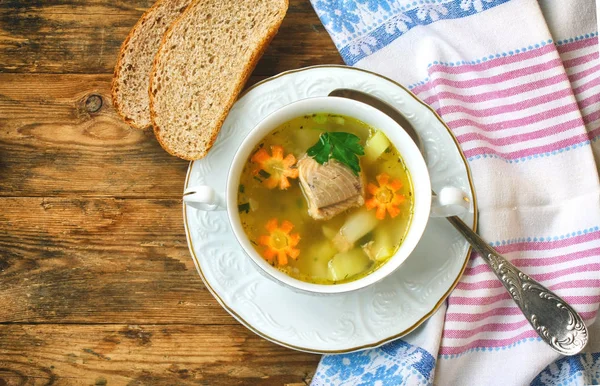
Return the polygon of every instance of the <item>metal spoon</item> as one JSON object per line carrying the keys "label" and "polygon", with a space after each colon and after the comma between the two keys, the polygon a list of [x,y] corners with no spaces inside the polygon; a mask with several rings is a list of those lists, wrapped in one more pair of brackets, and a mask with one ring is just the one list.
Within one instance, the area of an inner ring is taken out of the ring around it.
{"label": "metal spoon", "polygon": [[[519,270],[498,253],[457,216],[447,217],[450,223],[462,234],[471,245],[483,258],[503,284],[538,335],[553,349],[563,355],[573,355],[579,353],[586,345],[588,341],[588,331],[580,315],[567,303],[557,295]],[[385,102],[369,94],[355,90],[347,89],[335,89],[328,96],[343,97],[359,101],[372,106],[385,113],[402,126],[423,153],[423,144],[417,132],[406,118],[396,109]]]}

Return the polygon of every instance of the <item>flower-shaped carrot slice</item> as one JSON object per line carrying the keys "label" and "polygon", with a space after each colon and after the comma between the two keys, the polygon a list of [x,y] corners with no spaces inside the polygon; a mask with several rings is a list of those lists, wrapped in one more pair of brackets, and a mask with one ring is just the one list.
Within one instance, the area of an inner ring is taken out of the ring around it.
{"label": "flower-shaped carrot slice", "polygon": [[263,147],[252,156],[251,161],[258,165],[254,171],[254,175],[259,175],[264,178],[263,185],[269,189],[272,189],[278,186],[280,190],[287,189],[290,185],[288,178],[297,178],[299,173],[297,168],[292,167],[296,164],[296,159],[293,154],[288,154],[284,159],[284,150],[282,146],[276,145],[271,146],[272,156]]}
{"label": "flower-shaped carrot slice", "polygon": [[300,253],[299,249],[295,248],[300,240],[300,235],[297,233],[292,234],[290,233],[294,226],[290,221],[283,221],[279,227],[278,224],[278,220],[274,218],[267,222],[265,227],[269,233],[268,235],[264,235],[259,238],[259,244],[266,247],[263,254],[264,258],[270,263],[274,262],[276,256],[278,265],[286,265],[288,262],[288,256],[295,260],[298,257]]}
{"label": "flower-shaped carrot slice", "polygon": [[367,191],[372,196],[365,203],[366,208],[369,210],[376,208],[376,219],[383,220],[386,216],[386,210],[390,215],[393,218],[400,214],[400,210],[398,206],[405,201],[405,196],[397,192],[402,188],[402,183],[398,180],[394,180],[390,181],[390,177],[385,172],[375,177],[379,185],[379,187],[372,183],[367,184]]}

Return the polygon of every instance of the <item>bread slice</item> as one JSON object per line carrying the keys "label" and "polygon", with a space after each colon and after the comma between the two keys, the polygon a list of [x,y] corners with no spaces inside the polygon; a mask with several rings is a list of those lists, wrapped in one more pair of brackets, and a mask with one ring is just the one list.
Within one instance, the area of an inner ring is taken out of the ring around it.
{"label": "bread slice", "polygon": [[113,103],[117,111],[125,121],[134,127],[144,129],[151,125],[148,91],[149,77],[155,55],[160,45],[161,38],[176,18],[180,16],[193,0],[158,0],[141,18],[132,29],[122,45],[115,69],[112,85],[112,93]]}
{"label": "bread slice", "polygon": [[157,139],[163,148],[171,154],[187,160],[195,160],[204,157],[213,144],[225,118],[266,47],[276,33],[285,15],[288,5],[287,0],[196,0],[171,27],[165,35],[155,59],[150,79],[150,102],[152,122]]}

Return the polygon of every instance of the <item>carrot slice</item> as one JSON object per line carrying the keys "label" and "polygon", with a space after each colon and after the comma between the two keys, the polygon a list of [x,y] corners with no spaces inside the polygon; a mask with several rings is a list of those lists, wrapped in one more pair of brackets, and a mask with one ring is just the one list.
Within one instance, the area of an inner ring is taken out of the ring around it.
{"label": "carrot slice", "polygon": [[297,259],[301,251],[296,247],[300,240],[300,236],[299,233],[290,234],[294,227],[292,223],[286,220],[281,223],[281,226],[278,225],[278,220],[274,218],[268,221],[265,225],[265,229],[270,233],[267,235],[263,235],[259,237],[259,245],[264,246],[263,256],[268,262],[273,264],[276,256],[277,258],[277,265],[282,266],[287,265],[289,261],[288,258]]}
{"label": "carrot slice", "polygon": [[264,178],[262,181],[263,185],[269,189],[273,189],[277,187],[282,190],[288,189],[291,185],[287,178],[298,178],[299,173],[297,168],[294,167],[297,161],[293,154],[289,154],[284,158],[284,150],[282,146],[274,145],[270,147],[272,155],[269,155],[268,151],[263,148],[259,150],[251,157],[251,161],[257,165],[253,172],[255,176],[259,175]]}
{"label": "carrot slice", "polygon": [[382,173],[376,176],[376,180],[379,186],[372,183],[367,184],[367,191],[371,196],[365,201],[365,205],[368,210],[376,209],[376,218],[380,220],[385,219],[387,212],[392,219],[399,215],[402,212],[398,206],[405,201],[404,195],[400,194],[399,191],[403,186],[400,180],[390,180],[390,176],[385,173]]}

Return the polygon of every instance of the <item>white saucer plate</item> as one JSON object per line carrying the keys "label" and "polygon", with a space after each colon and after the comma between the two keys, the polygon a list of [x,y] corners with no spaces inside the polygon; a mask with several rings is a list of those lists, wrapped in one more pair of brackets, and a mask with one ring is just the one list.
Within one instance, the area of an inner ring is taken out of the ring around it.
{"label": "white saucer plate", "polygon": [[[313,353],[341,353],[375,347],[411,332],[436,311],[456,285],[466,266],[470,251],[469,245],[445,219],[431,218],[423,237],[415,250],[397,271],[383,280],[361,291],[336,295],[318,296],[296,292],[271,281],[260,273],[235,239],[225,211],[205,212],[183,205],[184,219],[189,247],[199,273],[207,287],[223,307],[242,324],[265,339],[290,348]],[[384,77],[359,69],[342,66],[317,66],[287,72],[265,80],[246,91],[231,110],[209,155],[202,160],[191,162],[184,187],[208,184],[224,196],[228,169],[237,149],[250,130],[267,115],[285,105],[300,99],[325,95],[337,88],[352,88],[370,93],[393,105],[407,117],[424,140],[427,162],[434,190],[449,185],[462,189],[472,201],[471,210],[461,217],[475,230],[477,219],[476,201],[468,164],[451,132],[433,110],[400,85]]]}

